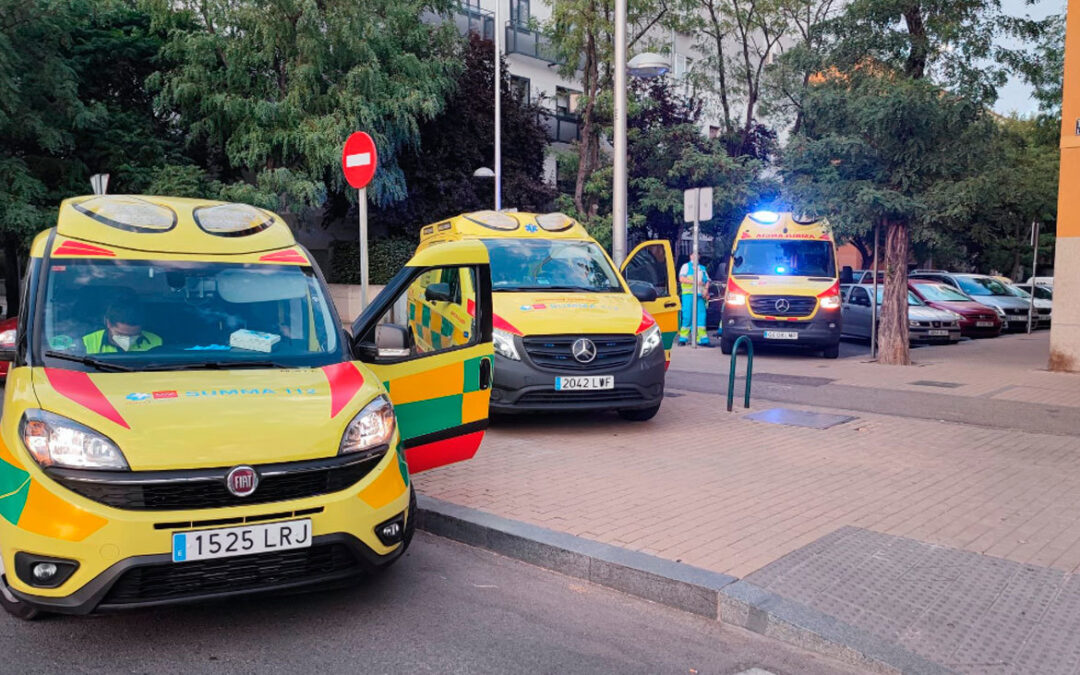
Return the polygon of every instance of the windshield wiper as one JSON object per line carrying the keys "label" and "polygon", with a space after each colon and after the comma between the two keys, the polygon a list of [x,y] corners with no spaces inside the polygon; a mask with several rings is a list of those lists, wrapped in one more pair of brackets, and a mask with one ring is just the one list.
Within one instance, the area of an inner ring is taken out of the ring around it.
{"label": "windshield wiper", "polygon": [[48,357],[80,363],[92,366],[101,370],[111,370],[119,372],[133,372],[135,369],[129,366],[122,365],[105,361],[88,356],[79,355],[49,350],[44,352],[44,355]]}
{"label": "windshield wiper", "polygon": [[145,365],[141,370],[148,371],[171,370],[197,370],[201,369],[214,370],[223,370],[247,368],[289,368],[289,366],[271,360],[253,360],[249,361],[213,361],[185,362],[172,364],[164,363],[153,363]]}
{"label": "windshield wiper", "polygon": [[605,289],[585,287],[581,286],[538,285],[536,286],[519,286],[497,287],[493,288],[493,291],[524,292],[546,292],[550,291],[561,292],[611,292],[610,289]]}

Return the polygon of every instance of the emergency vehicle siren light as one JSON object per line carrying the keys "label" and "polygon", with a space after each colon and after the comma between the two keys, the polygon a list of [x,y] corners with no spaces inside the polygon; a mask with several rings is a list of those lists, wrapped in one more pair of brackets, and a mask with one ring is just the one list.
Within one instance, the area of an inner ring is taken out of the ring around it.
{"label": "emergency vehicle siren light", "polygon": [[251,235],[270,227],[273,222],[273,217],[268,213],[250,205],[230,203],[217,204],[219,205],[195,208],[193,212],[194,219],[200,228],[210,234],[231,237]]}
{"label": "emergency vehicle siren light", "polygon": [[560,212],[555,212],[537,216],[536,221],[539,226],[546,231],[553,232],[563,231],[571,228],[574,222],[569,216]]}
{"label": "emergency vehicle siren light", "polygon": [[778,213],[771,211],[760,210],[762,211],[756,211],[750,214],[751,219],[761,224],[768,225],[774,224],[778,222],[780,218]]}
{"label": "emergency vehicle siren light", "polygon": [[172,229],[176,224],[176,215],[170,208],[135,197],[116,195],[103,196],[89,198],[73,205],[75,210],[101,223],[117,229],[134,232],[164,232]]}
{"label": "emergency vehicle siren light", "polygon": [[517,229],[519,226],[517,219],[505,213],[491,210],[487,210],[469,214],[465,217],[476,223],[489,228],[502,231],[509,231]]}

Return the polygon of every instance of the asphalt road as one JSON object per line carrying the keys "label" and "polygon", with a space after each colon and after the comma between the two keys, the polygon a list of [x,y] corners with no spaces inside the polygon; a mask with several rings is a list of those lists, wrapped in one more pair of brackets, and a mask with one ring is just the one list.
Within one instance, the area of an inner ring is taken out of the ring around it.
{"label": "asphalt road", "polygon": [[440,538],[420,532],[407,556],[383,575],[341,590],[87,617],[51,617],[28,624],[0,614],[0,673],[134,672],[143,673],[482,673],[738,673],[757,667],[776,674],[854,673],[825,659],[772,640]]}

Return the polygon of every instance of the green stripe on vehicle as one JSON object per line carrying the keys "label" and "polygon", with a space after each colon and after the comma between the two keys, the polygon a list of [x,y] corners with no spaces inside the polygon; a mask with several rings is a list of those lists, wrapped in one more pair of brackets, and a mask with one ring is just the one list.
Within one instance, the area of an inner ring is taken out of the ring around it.
{"label": "green stripe on vehicle", "polygon": [[669,350],[673,347],[677,333],[677,331],[673,331],[671,332],[662,332],[662,338],[663,346],[665,350]]}
{"label": "green stripe on vehicle", "polygon": [[399,440],[396,451],[397,453],[398,467],[406,487],[409,485],[409,476],[408,469],[403,443]]}
{"label": "green stripe on vehicle", "polygon": [[480,373],[481,361],[491,359],[486,356],[481,356],[464,361],[464,392],[468,393],[480,390]]}
{"label": "green stripe on vehicle", "polygon": [[30,482],[29,474],[25,474],[26,477],[21,486],[17,486],[13,491],[8,491],[4,493],[7,496],[0,498],[0,516],[12,524],[17,525],[26,503],[29,490]]}
{"label": "green stripe on vehicle", "polygon": [[421,324],[424,326],[430,326],[431,318],[431,310],[429,306],[425,304],[421,306]]}
{"label": "green stripe on vehicle", "polygon": [[402,404],[395,407],[398,422],[402,438],[406,440],[445,429],[461,425],[462,413],[462,394],[457,394],[449,396]]}

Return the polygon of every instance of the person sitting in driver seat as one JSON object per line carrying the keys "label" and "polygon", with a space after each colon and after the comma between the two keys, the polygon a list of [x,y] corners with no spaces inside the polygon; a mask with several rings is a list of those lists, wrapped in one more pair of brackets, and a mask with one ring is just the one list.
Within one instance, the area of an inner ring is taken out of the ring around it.
{"label": "person sitting in driver seat", "polygon": [[163,342],[161,337],[151,332],[142,330],[143,318],[142,306],[134,294],[126,294],[109,305],[104,317],[105,328],[83,336],[82,341],[87,354],[130,352],[146,351],[161,346]]}

